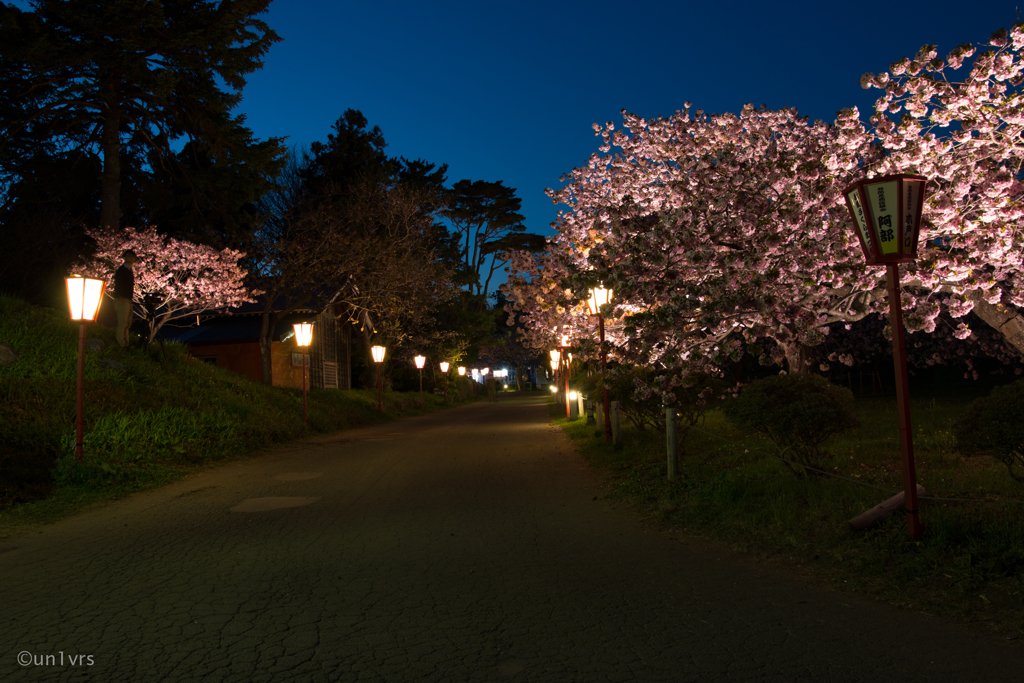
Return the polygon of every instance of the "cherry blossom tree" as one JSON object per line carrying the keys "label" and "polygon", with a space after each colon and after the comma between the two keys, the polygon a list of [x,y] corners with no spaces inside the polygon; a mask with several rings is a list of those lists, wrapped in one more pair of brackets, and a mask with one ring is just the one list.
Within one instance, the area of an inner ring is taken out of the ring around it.
{"label": "cherry blossom tree", "polygon": [[[863,88],[882,88],[871,123],[887,155],[877,172],[915,172],[930,177],[921,240],[926,246],[918,261],[905,267],[910,285],[919,284],[927,293],[917,297],[916,325],[931,332],[941,311],[959,319],[973,310],[977,316],[1002,333],[1008,342],[1024,355],[1024,280],[1021,273],[1024,254],[1024,183],[1020,182],[1024,159],[1024,59],[1024,24],[994,33],[983,53],[970,43],[953,49],[945,60],[937,58],[936,46],[924,46],[914,58],[903,58],[881,74],[865,74],[860,81]],[[956,335],[962,339],[972,333],[967,325],[960,323]]]}
{"label": "cherry blossom tree", "polygon": [[[835,124],[810,123],[791,109],[773,111],[746,106],[740,115],[691,112],[689,106],[671,117],[649,121],[626,113],[622,132],[612,124],[594,127],[604,143],[588,164],[565,177],[566,187],[549,195],[571,208],[559,216],[559,233],[548,256],[544,276],[513,279],[522,292],[513,298],[533,316],[546,305],[548,316],[576,305],[597,282],[615,289],[619,353],[639,364],[693,370],[741,353],[741,340],[772,337],[784,348],[794,371],[803,371],[802,346],[816,344],[831,322],[861,318],[878,307],[878,273],[866,270],[849,227],[841,191],[857,171],[877,156],[855,110],[843,112]],[[525,279],[535,291],[525,292]]]}
{"label": "cherry blossom tree", "polygon": [[[508,295],[539,346],[565,328],[582,327],[580,302],[588,287],[599,282],[616,290],[612,345],[625,361],[665,369],[662,379],[670,384],[737,355],[760,339],[774,339],[762,361],[787,361],[791,372],[810,368],[806,349],[822,342],[836,323],[850,324],[886,308],[885,270],[866,267],[850,228],[841,190],[856,178],[895,172],[918,172],[931,178],[917,263],[901,265],[906,325],[911,332],[934,333],[940,323],[952,339],[964,340],[972,333],[963,316],[972,311],[1004,337],[1006,343],[1024,354],[1024,287],[1021,283],[1023,186],[1021,179],[1024,126],[1021,95],[1024,27],[994,35],[985,54],[963,45],[939,61],[933,46],[892,66],[890,73],[863,76],[862,86],[884,88],[868,131],[854,108],[840,112],[834,124],[810,123],[789,109],[774,111],[746,106],[739,115],[690,112],[690,104],[673,116],[649,121],[624,112],[624,128],[593,126],[604,143],[585,166],[574,170],[550,197],[569,206],[557,222],[558,235],[541,258],[513,257]],[[956,344],[907,341],[919,347],[950,354]],[[950,75],[973,57],[969,74],[957,81]],[[1005,345],[995,354],[1007,361],[1012,353]],[[853,356],[839,353],[833,359],[850,365]],[[889,115],[905,113],[898,123]]]}
{"label": "cherry blossom tree", "polygon": [[222,309],[253,301],[257,292],[249,292],[242,283],[246,273],[237,263],[245,254],[229,249],[219,250],[171,238],[159,234],[154,226],[143,229],[105,230],[89,230],[85,231],[98,244],[93,258],[72,268],[72,272],[108,281],[108,295],[112,295],[113,274],[122,262],[121,254],[129,248],[136,253],[135,273],[134,310],[148,325],[147,343],[151,342],[161,327],[173,320],[193,317],[208,311]]}

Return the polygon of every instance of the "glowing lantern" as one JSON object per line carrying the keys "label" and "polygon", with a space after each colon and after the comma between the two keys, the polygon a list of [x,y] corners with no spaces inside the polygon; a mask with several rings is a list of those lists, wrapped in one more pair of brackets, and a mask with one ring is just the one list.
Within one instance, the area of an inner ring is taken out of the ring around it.
{"label": "glowing lantern", "polygon": [[302,347],[308,347],[311,343],[314,324],[312,323],[294,323],[293,327],[296,339],[297,346]]}
{"label": "glowing lantern", "polygon": [[599,287],[590,290],[590,297],[587,302],[590,315],[595,316],[600,315],[601,307],[609,303],[613,294],[612,290]]}
{"label": "glowing lantern", "polygon": [[875,265],[915,261],[927,179],[921,175],[895,174],[860,181],[846,188],[844,193],[853,221],[856,233],[868,265]]}
{"label": "glowing lantern", "polygon": [[71,320],[86,322],[95,322],[98,314],[105,288],[105,284],[102,280],[91,278],[84,278],[78,275],[72,275],[66,279],[69,307]]}

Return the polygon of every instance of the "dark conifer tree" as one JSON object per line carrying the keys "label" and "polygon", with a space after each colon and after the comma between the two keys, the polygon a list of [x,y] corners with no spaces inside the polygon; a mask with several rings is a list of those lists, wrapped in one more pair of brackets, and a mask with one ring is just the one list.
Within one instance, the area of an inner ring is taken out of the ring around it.
{"label": "dark conifer tree", "polygon": [[[255,198],[237,172],[258,176],[263,184],[279,171],[283,150],[279,140],[255,142],[242,117],[231,113],[240,100],[246,75],[262,67],[262,57],[279,37],[261,19],[271,0],[32,0],[30,13],[0,2],[0,159],[8,173],[43,142],[64,154],[76,152],[101,158],[98,223],[115,227],[122,223],[125,164],[141,174],[130,191],[139,195],[127,204],[130,212],[163,211],[178,220],[180,232],[195,233],[230,231],[240,226],[237,212]],[[163,198],[153,188],[170,182],[178,186]],[[207,233],[202,241],[227,242],[223,234],[210,240]],[[154,206],[143,207],[147,193]]]}

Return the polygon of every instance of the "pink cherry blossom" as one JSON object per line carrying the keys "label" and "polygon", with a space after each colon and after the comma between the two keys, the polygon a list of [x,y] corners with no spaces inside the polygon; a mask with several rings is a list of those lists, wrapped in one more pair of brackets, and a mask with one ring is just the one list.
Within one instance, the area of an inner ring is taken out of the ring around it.
{"label": "pink cherry blossom", "polygon": [[130,249],[136,253],[134,311],[148,322],[148,341],[152,341],[159,329],[172,320],[193,317],[205,312],[227,308],[254,301],[258,292],[249,292],[243,284],[246,273],[237,263],[245,254],[230,249],[218,250],[161,235],[152,227],[138,230],[86,230],[87,234],[97,242],[97,250],[91,260],[73,267],[72,272],[109,281],[107,293],[112,295],[112,280],[114,272],[121,264],[123,251]]}

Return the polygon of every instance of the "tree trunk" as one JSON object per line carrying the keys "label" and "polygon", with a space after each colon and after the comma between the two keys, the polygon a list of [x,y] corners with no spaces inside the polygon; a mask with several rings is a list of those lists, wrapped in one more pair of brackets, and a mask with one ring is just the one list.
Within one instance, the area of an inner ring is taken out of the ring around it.
{"label": "tree trunk", "polygon": [[976,290],[969,294],[969,298],[974,302],[973,312],[982,320],[1003,335],[1007,343],[1014,347],[1024,358],[1024,318],[1015,311],[1012,307],[1001,304],[991,304],[984,300],[980,291]]}
{"label": "tree trunk", "polygon": [[796,341],[790,343],[783,345],[787,361],[788,371],[791,374],[807,374],[811,372],[810,367],[806,362],[810,354],[810,348]]}
{"label": "tree trunk", "polygon": [[120,144],[119,140],[120,110],[117,100],[117,88],[115,80],[109,85],[110,97],[104,104],[105,110],[103,115],[102,136],[103,169],[101,174],[100,217],[100,226],[115,230],[120,227],[120,164],[119,160]]}
{"label": "tree trunk", "polygon": [[261,362],[262,383],[268,386],[273,386],[272,348],[273,336],[273,331],[276,326],[278,316],[269,311],[264,311],[262,315],[262,322],[259,343]]}

